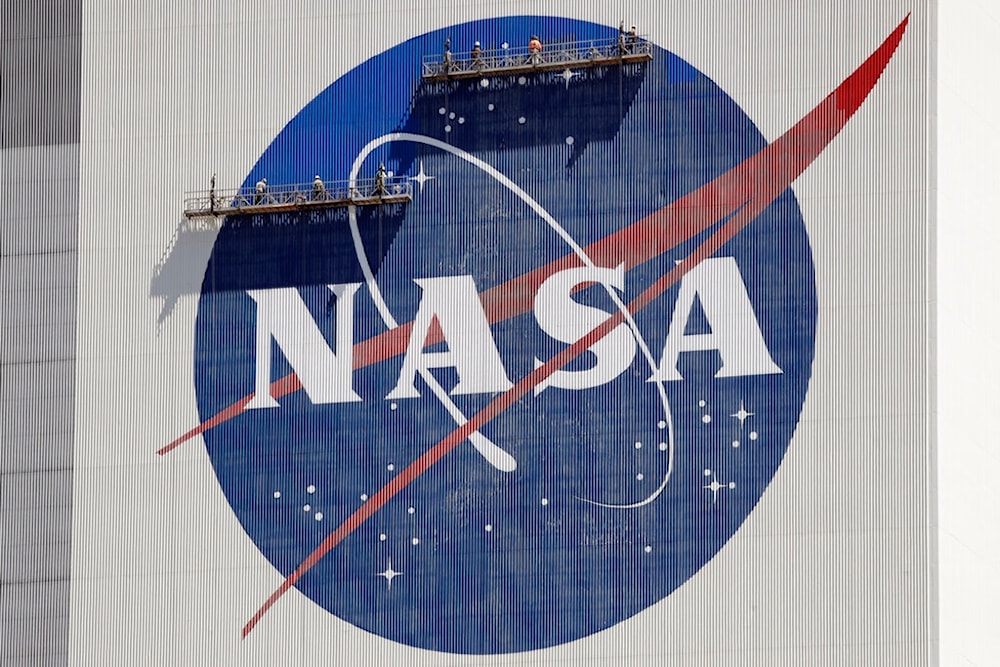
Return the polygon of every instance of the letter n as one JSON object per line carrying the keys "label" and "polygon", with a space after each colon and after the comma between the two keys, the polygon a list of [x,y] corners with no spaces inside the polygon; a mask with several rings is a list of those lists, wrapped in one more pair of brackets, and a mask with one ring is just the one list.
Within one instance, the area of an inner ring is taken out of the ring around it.
{"label": "letter n", "polygon": [[256,304],[256,356],[255,393],[248,405],[248,409],[279,407],[271,393],[272,340],[276,343],[298,377],[307,396],[315,404],[350,402],[363,400],[352,389],[354,295],[360,287],[360,282],[327,286],[336,296],[336,354],[329,346],[296,288],[283,288],[246,291]]}

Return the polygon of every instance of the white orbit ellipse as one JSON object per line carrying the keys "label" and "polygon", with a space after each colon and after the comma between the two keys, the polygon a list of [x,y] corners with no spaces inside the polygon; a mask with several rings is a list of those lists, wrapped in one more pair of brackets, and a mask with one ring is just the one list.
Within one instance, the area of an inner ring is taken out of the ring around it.
{"label": "white orbit ellipse", "polygon": [[[424,144],[454,155],[485,172],[515,194],[548,224],[564,241],[586,267],[597,268],[592,260],[561,225],[532,197],[508,177],[488,163],[469,153],[432,137],[413,133],[395,132],[385,134],[368,142],[356,156],[349,175],[349,186],[354,187],[363,162],[373,150],[385,144],[398,141]],[[375,279],[360,237],[355,205],[348,206],[349,223],[356,254],[366,280],[366,284],[377,310],[387,327],[391,329],[399,326],[384,300]],[[582,502],[610,509],[634,509],[652,503],[666,487],[672,473],[674,452],[674,431],[671,411],[662,380],[655,380],[668,432],[668,468],[663,480],[652,494],[637,503],[621,504],[606,503],[579,497]],[[476,430],[469,438],[474,447],[497,469],[510,472],[516,469],[516,462],[512,456]],[[656,363],[630,312],[610,284],[601,283],[625,319],[643,355],[655,376]],[[458,425],[464,425],[468,420],[428,371],[420,370],[421,377]]]}

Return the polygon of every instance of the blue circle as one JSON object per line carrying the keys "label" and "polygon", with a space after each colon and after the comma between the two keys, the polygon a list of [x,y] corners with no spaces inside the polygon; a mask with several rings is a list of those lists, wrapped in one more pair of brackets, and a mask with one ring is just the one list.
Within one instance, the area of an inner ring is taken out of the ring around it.
{"label": "blue circle", "polygon": [[[801,212],[790,188],[713,256],[735,260],[768,352],[781,373],[716,378],[722,359],[714,350],[682,353],[676,367],[684,380],[664,382],[673,430],[642,353],[612,382],[579,391],[554,388],[526,395],[480,430],[517,460],[513,473],[493,468],[467,441],[454,448],[352,531],[297,581],[297,590],[331,613],[367,631],[407,645],[451,653],[488,654],[519,652],[570,642],[621,622],[670,595],[716,554],[752,510],[784,457],[806,394],[814,347],[816,303],[813,263]],[[660,209],[739,164],[767,143],[735,101],[689,63],[656,46],[650,63],[436,82],[421,81],[421,57],[440,52],[447,37],[457,53],[479,40],[490,54],[540,35],[545,43],[616,39],[617,29],[560,17],[515,17],[472,22],[434,31],[400,44],[355,67],[312,100],[280,132],[245,179],[248,186],[264,176],[273,184],[345,179],[366,144],[388,133],[403,132],[441,141],[490,165],[526,191],[583,247]],[[254,392],[257,316],[250,290],[292,289],[332,349],[336,347],[336,301],[327,285],[364,283],[367,262],[386,306],[398,323],[412,322],[424,291],[415,279],[469,277],[481,293],[573,252],[530,206],[482,168],[428,143],[399,140],[379,145],[360,163],[360,176],[372,176],[380,162],[399,176],[429,175],[408,204],[358,207],[356,223],[366,262],[359,261],[346,208],[307,213],[230,216],[218,235],[206,272],[196,322],[195,382],[200,418],[205,421]],[[420,398],[386,399],[398,381],[404,354],[355,369],[352,386],[362,401],[314,405],[302,390],[278,398],[281,407],[247,410],[205,432],[206,447],[222,490],[250,539],[283,576],[289,575],[343,522],[457,425],[422,379],[415,382]],[[512,383],[566,346],[544,333],[531,310],[491,325],[497,352]],[[627,303],[707,237],[710,230],[628,271],[621,297]],[[658,363],[679,291],[676,284],[634,318]],[[388,331],[371,290],[361,287],[354,299],[354,342],[360,343]],[[719,326],[696,299],[684,335],[712,335]],[[573,295],[576,303],[615,313],[606,291],[592,286]],[[495,394],[450,395],[465,416],[475,415]],[[285,352],[272,340],[272,381],[294,371]],[[431,371],[446,391],[455,388],[459,371],[443,368]],[[570,363],[568,370],[587,370],[596,360],[589,351]]]}

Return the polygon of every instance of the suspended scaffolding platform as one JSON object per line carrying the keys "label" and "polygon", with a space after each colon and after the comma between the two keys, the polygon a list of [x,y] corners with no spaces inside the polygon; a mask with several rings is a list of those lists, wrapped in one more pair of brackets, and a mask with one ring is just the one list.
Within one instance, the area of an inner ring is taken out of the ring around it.
{"label": "suspended scaffolding platform", "polygon": [[559,71],[569,69],[609,66],[648,61],[653,59],[653,46],[644,36],[631,36],[624,34],[617,38],[545,44],[541,51],[532,51],[528,46],[464,52],[446,52],[442,54],[429,55],[422,58],[422,79],[434,81],[527,73],[541,71]]}
{"label": "suspended scaffolding platform", "polygon": [[375,206],[389,204],[404,204],[412,201],[412,184],[408,177],[393,177],[358,179],[354,181],[323,181],[322,186],[314,182],[274,186],[268,186],[264,192],[258,192],[252,187],[229,190],[212,190],[189,193],[184,202],[184,216],[189,219],[204,217],[295,211],[303,211],[351,206]]}

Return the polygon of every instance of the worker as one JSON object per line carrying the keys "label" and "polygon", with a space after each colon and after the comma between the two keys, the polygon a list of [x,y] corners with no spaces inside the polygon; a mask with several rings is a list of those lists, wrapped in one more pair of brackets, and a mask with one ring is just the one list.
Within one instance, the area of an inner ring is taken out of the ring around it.
{"label": "worker", "polygon": [[375,179],[375,194],[381,197],[387,193],[385,185],[386,171],[383,163],[380,163],[378,169]]}
{"label": "worker", "polygon": [[529,55],[529,61],[534,64],[538,63],[543,46],[540,40],[536,35],[532,35],[528,45]]}
{"label": "worker", "polygon": [[213,216],[215,215],[215,195],[216,175],[217,174],[213,173],[210,180],[210,211]]}
{"label": "worker", "polygon": [[267,185],[266,178],[262,178],[255,184],[255,189],[254,204],[259,204],[264,201],[267,190]]}
{"label": "worker", "polygon": [[453,57],[450,48],[450,38],[446,38],[444,45],[443,64],[445,72],[452,70],[453,61]]}
{"label": "worker", "polygon": [[326,190],[325,185],[319,175],[317,174],[314,179],[313,184],[313,198],[316,200],[320,200],[324,198]]}
{"label": "worker", "polygon": [[471,52],[471,56],[473,61],[473,64],[476,69],[480,69],[482,66],[481,58],[482,54],[482,50],[479,41],[475,41],[474,45]]}
{"label": "worker", "polygon": [[636,26],[633,24],[627,34],[628,38],[629,45],[636,43],[638,38]]}

